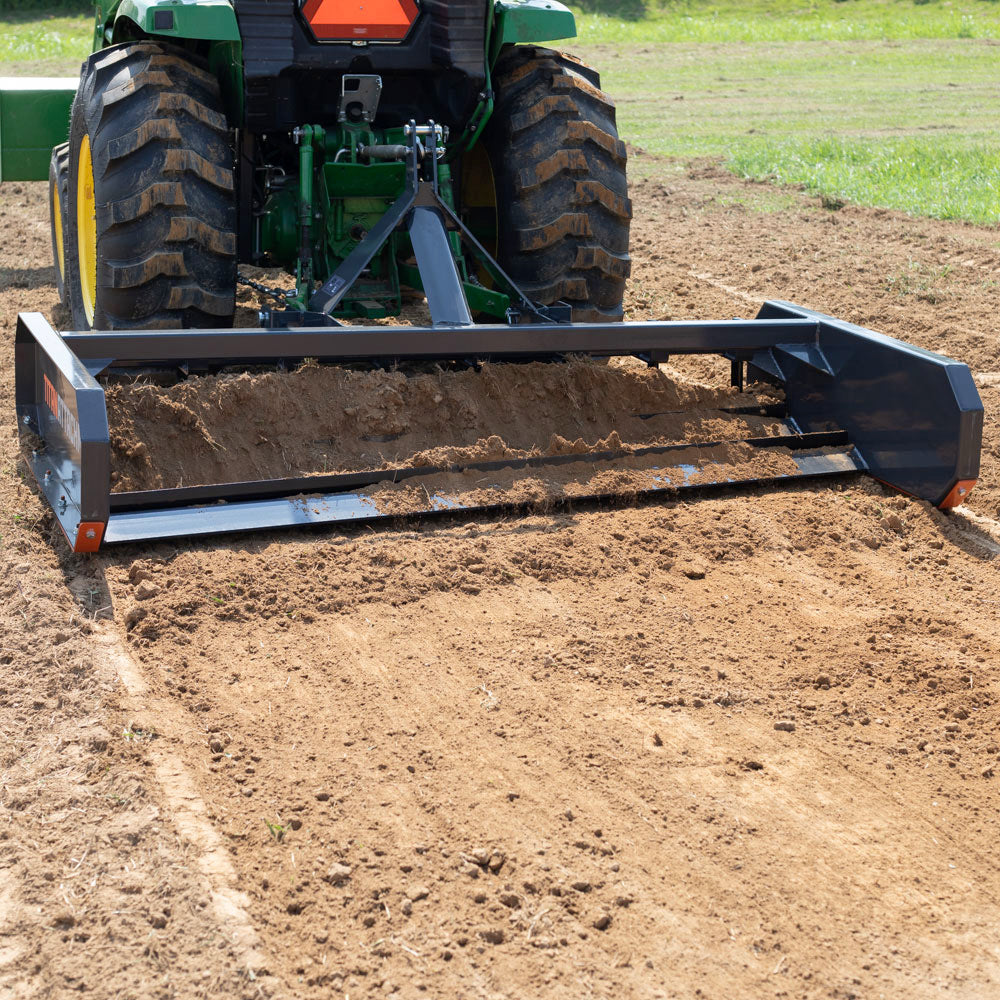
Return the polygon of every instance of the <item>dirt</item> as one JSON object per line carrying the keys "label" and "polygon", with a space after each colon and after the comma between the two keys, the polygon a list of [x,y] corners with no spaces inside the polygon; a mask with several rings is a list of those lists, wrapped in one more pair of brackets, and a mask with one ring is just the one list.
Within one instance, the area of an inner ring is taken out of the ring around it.
{"label": "dirt", "polygon": [[[43,185],[3,188],[0,209],[8,235],[0,254],[5,342],[2,375],[0,722],[4,736],[0,839],[0,997],[404,997],[962,997],[994,996],[1000,976],[995,940],[1000,747],[998,594],[1000,357],[995,329],[996,231],[850,207],[832,213],[804,195],[792,211],[754,212],[757,188],[706,168],[634,187],[636,268],[627,306],[631,318],[752,315],[766,296],[795,300],[970,362],[988,411],[982,480],[965,507],[947,516],[861,478],[839,487],[743,490],[702,499],[365,529],[174,543],[71,557],[20,460],[14,426],[10,331],[18,309],[42,309],[64,326],[52,285]],[[662,375],[670,384],[724,389],[726,365],[691,358]],[[413,461],[416,442],[374,442],[366,462]],[[500,447],[526,452],[550,446],[549,428],[527,439],[501,435]],[[604,427],[550,431],[592,448]],[[472,428],[449,448],[478,448],[489,428]],[[312,439],[291,464],[316,470]]]}
{"label": "dirt", "polygon": [[608,437],[615,434],[618,448],[763,436],[780,430],[776,420],[726,414],[722,408],[764,405],[775,400],[774,391],[765,387],[741,394],[727,387],[709,388],[635,363],[611,365],[590,360],[560,364],[487,364],[479,371],[361,372],[310,363],[295,371],[198,377],[169,387],[147,384],[116,385],[107,393],[115,489],[147,489],[403,467],[451,466],[463,463],[606,450]]}
{"label": "dirt", "polygon": [[[575,461],[526,469],[506,467],[495,470],[462,469],[447,473],[437,472],[362,490],[360,495],[370,497],[378,513],[409,514],[432,509],[527,506],[552,510],[557,503],[574,498],[587,500],[633,498],[655,491],[676,492],[682,486],[745,482],[795,475],[800,470],[790,450],[778,448],[763,450],[738,441],[708,446],[674,446],[665,454],[620,453],[622,443],[616,434],[588,448],[579,448],[571,457],[589,455],[586,461]],[[601,459],[596,455],[618,452],[620,457]]]}

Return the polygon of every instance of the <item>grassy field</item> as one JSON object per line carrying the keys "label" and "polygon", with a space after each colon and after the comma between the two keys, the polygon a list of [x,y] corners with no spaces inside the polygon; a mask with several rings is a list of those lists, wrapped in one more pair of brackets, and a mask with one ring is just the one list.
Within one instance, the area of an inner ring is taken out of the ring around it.
{"label": "grassy field", "polygon": [[[618,99],[620,132],[631,142],[663,158],[659,165],[642,164],[641,170],[667,173],[700,156],[719,157],[739,175],[805,186],[829,199],[895,208],[915,213],[995,225],[1000,217],[999,141],[996,132],[1000,55],[1000,0],[596,0],[585,0],[577,7],[580,37],[567,45],[602,70],[605,86]],[[69,12],[87,7],[67,0],[44,11],[8,12],[12,0],[0,0],[0,74],[75,74],[90,42],[90,17]]]}
{"label": "grassy field", "polygon": [[736,174],[804,186],[831,202],[846,201],[992,225],[1000,219],[1000,180],[995,97],[1000,79],[1000,4],[991,0],[955,2],[900,0],[717,0],[713,3],[627,0],[621,4],[594,0],[580,9],[580,38],[573,46],[602,70],[605,86],[618,100],[620,130],[630,141],[679,165],[700,156],[720,157]]}
{"label": "grassy field", "polygon": [[1000,219],[996,93],[1000,77],[1000,50],[988,41],[927,39],[904,42],[799,42],[736,44],[685,43],[578,47],[582,55],[601,69],[605,86],[617,98],[621,133],[647,151],[685,161],[700,156],[721,157],[736,173],[803,185],[830,198],[988,224]]}
{"label": "grassy field", "polygon": [[16,11],[0,7],[0,75],[77,75],[81,61],[89,54],[93,31],[93,23],[90,18],[68,12],[65,8],[54,7],[49,10]]}
{"label": "grassy field", "polygon": [[922,38],[994,38],[1000,36],[1000,5],[994,0],[783,0],[585,0],[575,6],[579,16],[579,36],[587,44],[614,40],[627,43],[693,42],[764,42],[846,40],[900,40]]}

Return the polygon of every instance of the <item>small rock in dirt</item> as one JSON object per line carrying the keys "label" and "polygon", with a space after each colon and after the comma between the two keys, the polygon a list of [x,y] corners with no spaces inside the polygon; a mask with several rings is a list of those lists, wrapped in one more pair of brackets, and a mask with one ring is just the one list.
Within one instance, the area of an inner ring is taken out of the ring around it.
{"label": "small rock in dirt", "polygon": [[654,732],[652,737],[653,745],[657,747],[663,747],[663,740],[658,732]]}
{"label": "small rock in dirt", "polygon": [[328,941],[329,937],[329,931],[321,931],[314,934],[314,940],[319,944],[324,944]]}
{"label": "small rock in dirt", "polygon": [[156,596],[160,591],[159,587],[150,581],[144,580],[135,588],[135,595],[138,600],[145,600]]}
{"label": "small rock in dirt", "polygon": [[474,862],[482,867],[487,866],[490,858],[490,851],[485,848],[475,848],[471,853],[471,858]]}
{"label": "small rock in dirt", "polygon": [[787,732],[795,732],[796,726],[794,722],[787,720],[782,720],[774,724],[774,728],[776,731]]}
{"label": "small rock in dirt", "polygon": [[418,885],[408,890],[407,895],[411,902],[419,901],[428,897],[430,893],[429,887],[422,885]]}
{"label": "small rock in dirt", "polygon": [[498,873],[506,861],[506,855],[502,852],[496,849],[494,849],[489,858],[488,862],[488,866],[491,872]]}
{"label": "small rock in dirt", "polygon": [[480,937],[488,943],[497,945],[502,944],[505,938],[504,930],[500,928],[491,928],[480,931]]}
{"label": "small rock in dirt", "polygon": [[579,892],[583,893],[590,892],[592,888],[591,882],[584,880],[577,880],[572,883],[572,888]]}
{"label": "small rock in dirt", "polygon": [[321,790],[316,792],[315,797],[318,801],[323,802],[327,802],[330,798],[330,793]]}
{"label": "small rock in dirt", "polygon": [[294,831],[300,830],[302,826],[302,820],[297,818],[291,819],[289,824],[291,829]]}
{"label": "small rock in dirt", "polygon": [[571,822],[575,819],[575,815],[571,809],[567,809],[563,814],[566,819]]}
{"label": "small rock in dirt", "polygon": [[210,749],[212,753],[218,754],[223,752],[224,746],[221,740],[217,739],[213,739],[210,743]]}
{"label": "small rock in dirt", "polygon": [[879,525],[887,530],[890,530],[898,534],[902,534],[905,527],[904,521],[896,513],[891,513],[880,519]]}
{"label": "small rock in dirt", "polygon": [[514,909],[520,908],[521,904],[521,899],[516,893],[502,893],[499,898],[501,903],[509,908]]}
{"label": "small rock in dirt", "polygon": [[331,866],[326,875],[323,877],[325,881],[336,886],[342,885],[350,878],[352,870],[350,866],[335,861]]}
{"label": "small rock in dirt", "polygon": [[614,899],[615,905],[624,908],[629,907],[634,901],[634,897],[627,895],[619,895]]}
{"label": "small rock in dirt", "polygon": [[947,723],[944,728],[945,732],[950,733],[954,733],[958,732],[960,727],[957,723]]}
{"label": "small rock in dirt", "polygon": [[459,870],[460,873],[474,879],[478,878],[481,872],[480,867],[475,864],[466,861]]}
{"label": "small rock in dirt", "polygon": [[693,560],[691,561],[681,562],[677,564],[679,570],[683,575],[689,579],[696,580],[704,579],[708,569],[699,561]]}
{"label": "small rock in dirt", "polygon": [[127,629],[131,629],[145,618],[148,613],[146,609],[138,605],[132,605],[126,609],[124,616],[124,621]]}
{"label": "small rock in dirt", "polygon": [[404,916],[408,916],[412,914],[412,903],[407,898],[401,905],[401,911]]}
{"label": "small rock in dirt", "polygon": [[598,930],[604,930],[608,928],[612,921],[611,915],[605,912],[598,915],[592,922],[593,927]]}
{"label": "small rock in dirt", "polygon": [[69,910],[58,912],[53,920],[53,925],[58,928],[65,929],[72,928],[76,922],[75,916]]}

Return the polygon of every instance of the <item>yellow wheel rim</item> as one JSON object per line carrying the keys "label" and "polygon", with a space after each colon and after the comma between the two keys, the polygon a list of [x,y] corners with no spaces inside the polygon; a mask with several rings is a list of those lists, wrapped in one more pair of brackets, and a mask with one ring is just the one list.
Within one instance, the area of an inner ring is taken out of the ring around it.
{"label": "yellow wheel rim", "polygon": [[53,185],[51,194],[52,200],[52,213],[56,262],[61,282],[65,280],[65,268],[63,234],[63,224],[61,210],[61,202],[59,194],[59,186],[58,181]]}
{"label": "yellow wheel rim", "polygon": [[78,156],[77,183],[77,209],[76,214],[78,251],[80,270],[80,288],[84,309],[88,323],[93,326],[96,307],[97,249],[96,216],[92,158],[89,136],[85,134],[82,139]]}
{"label": "yellow wheel rim", "polygon": [[[495,235],[492,239],[481,237],[481,242],[490,254],[496,258],[498,247],[498,214],[496,188],[491,162],[481,141],[463,157],[462,192],[462,205],[483,228],[490,227]],[[493,288],[494,283],[492,276],[484,267],[480,265],[478,278],[485,287]]]}

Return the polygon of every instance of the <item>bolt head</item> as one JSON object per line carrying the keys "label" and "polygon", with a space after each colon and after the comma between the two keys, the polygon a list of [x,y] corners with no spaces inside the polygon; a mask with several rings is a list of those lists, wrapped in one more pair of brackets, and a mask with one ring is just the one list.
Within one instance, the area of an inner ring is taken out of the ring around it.
{"label": "bolt head", "polygon": [[85,537],[89,539],[93,539],[96,537],[96,533],[94,529],[90,527],[85,533]]}

